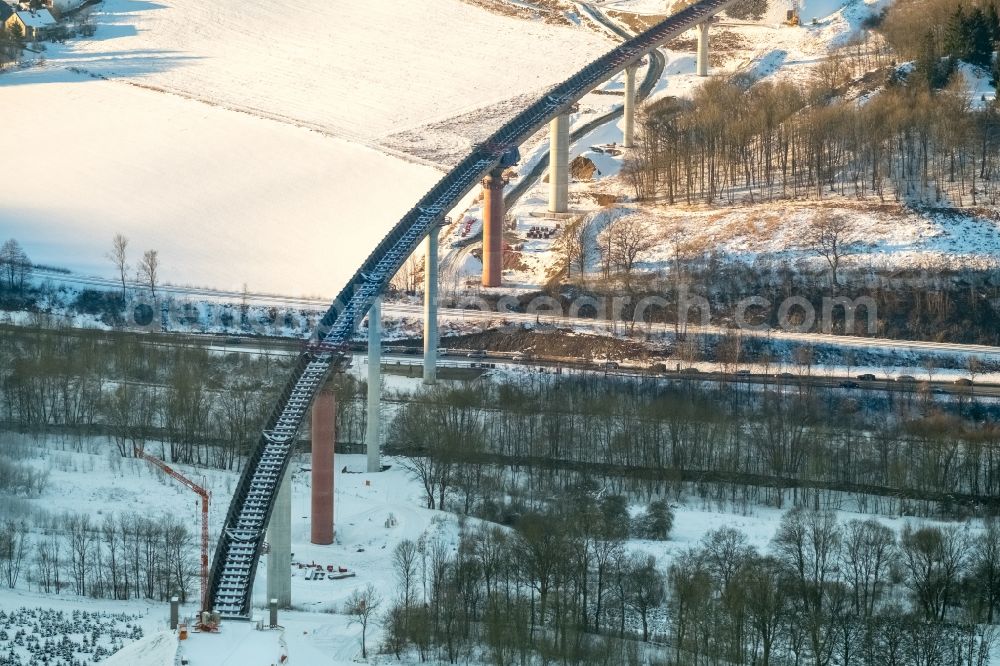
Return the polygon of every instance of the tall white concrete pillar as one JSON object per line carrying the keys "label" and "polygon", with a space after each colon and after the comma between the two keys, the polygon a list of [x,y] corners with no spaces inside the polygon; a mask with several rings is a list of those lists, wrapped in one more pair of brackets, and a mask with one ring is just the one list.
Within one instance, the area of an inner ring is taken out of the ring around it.
{"label": "tall white concrete pillar", "polygon": [[368,403],[366,429],[367,472],[377,472],[381,470],[379,447],[380,443],[381,366],[381,297],[377,297],[372,305],[368,316],[369,326],[368,349]]}
{"label": "tall white concrete pillar", "polygon": [[697,42],[697,76],[708,76],[709,70],[709,32],[710,22],[707,21],[697,26],[698,33]]}
{"label": "tall white concrete pillar", "polygon": [[623,147],[628,148],[632,148],[634,143],[635,104],[636,100],[636,77],[638,64],[634,64],[626,68],[625,73],[625,94],[624,111],[623,134]]}
{"label": "tall white concrete pillar", "polygon": [[564,213],[568,211],[568,195],[569,173],[568,169],[569,139],[569,117],[567,113],[553,119],[550,124],[550,165],[549,170],[550,192],[549,212]]}
{"label": "tall white concrete pillar", "polygon": [[287,609],[291,606],[291,473],[287,469],[278,490],[268,528],[267,537],[269,548],[267,563],[267,599],[276,599],[279,607]]}
{"label": "tall white concrete pillar", "polygon": [[431,229],[427,239],[425,261],[424,284],[424,354],[423,383],[428,384],[436,383],[436,368],[439,342],[438,321],[439,240],[440,229],[436,226]]}

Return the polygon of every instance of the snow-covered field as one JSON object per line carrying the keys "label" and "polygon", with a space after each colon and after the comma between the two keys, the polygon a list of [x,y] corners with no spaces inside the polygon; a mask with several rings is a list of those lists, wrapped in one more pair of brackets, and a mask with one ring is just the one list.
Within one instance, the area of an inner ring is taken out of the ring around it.
{"label": "snow-covered field", "polygon": [[[66,71],[32,69],[0,75],[0,99],[25,112],[43,131],[33,133],[38,154],[46,156],[44,170],[36,172],[24,155],[8,151],[0,159],[0,172],[30,172],[5,191],[4,205],[0,207],[0,238],[17,238],[34,262],[69,267],[87,274],[110,276],[114,269],[106,257],[114,233],[124,233],[130,240],[133,266],[146,248],[158,249],[165,281],[239,289],[243,285],[291,294],[335,294],[381,237],[438,176],[433,169],[395,159],[366,147],[295,127],[116,82],[85,79]],[[379,196],[363,196],[377,188]]]}
{"label": "snow-covered field", "polygon": [[72,65],[113,78],[142,83],[220,105],[312,127],[353,140],[375,143],[389,134],[452,117],[552,85],[604,50],[610,44],[594,31],[521,21],[486,12],[458,0],[424,0],[418,3],[383,0],[308,1],[289,6],[281,3],[247,3],[229,0],[208,4],[187,0],[106,0],[96,11],[98,30],[93,39],[74,40],[64,52],[50,57],[50,63]]}
{"label": "snow-covered field", "polygon": [[[391,561],[393,548],[404,539],[428,538],[457,548],[459,525],[456,516],[424,508],[419,484],[404,470],[399,459],[386,459],[391,470],[374,474],[350,471],[364,469],[364,456],[337,456],[335,486],[336,543],[328,547],[309,544],[309,473],[298,470],[309,463],[307,456],[293,465],[292,544],[293,562],[344,566],[358,575],[343,580],[305,580],[304,571],[293,564],[292,591],[294,611],[281,614],[284,632],[260,634],[244,623],[224,623],[223,634],[195,636],[180,648],[193,666],[244,663],[245,655],[277,655],[285,643],[291,663],[346,665],[358,658],[360,629],[341,613],[343,603],[353,590],[372,584],[386,601],[394,596],[395,584]],[[42,496],[16,503],[22,509],[43,508],[49,512],[84,511],[97,519],[122,512],[140,511],[152,517],[172,515],[187,522],[194,532],[199,513],[190,493],[137,460],[119,460],[109,444],[100,439],[64,440],[54,437],[38,439],[0,432],[0,447],[17,442],[30,448],[25,461],[52,469],[49,483]],[[75,610],[121,612],[140,617],[131,621],[142,628],[148,639],[110,663],[159,665],[173,645],[157,633],[164,628],[169,608],[163,603],[140,601],[117,602],[82,598],[67,594],[43,595],[21,583],[16,590],[0,589],[0,612],[27,606],[51,608],[71,613]],[[755,507],[740,515],[694,501],[678,507],[671,537],[667,542],[631,541],[630,547],[654,555],[663,569],[674,555],[697,543],[708,531],[726,525],[745,531],[750,544],[764,549],[773,536],[782,511]],[[214,532],[221,526],[237,474],[178,466],[179,470],[202,481],[212,492],[211,525]],[[258,608],[266,605],[266,563],[261,563],[253,600]],[[900,530],[907,518],[881,517],[886,524]],[[379,644],[380,630],[369,635],[370,645]],[[393,527],[385,526],[390,513],[398,521]],[[857,516],[842,511],[842,520]]]}
{"label": "snow-covered field", "polygon": [[[633,212],[649,222],[652,229],[667,239],[683,234],[685,245],[692,251],[715,251],[732,260],[748,264],[767,259],[811,262],[813,270],[823,270],[822,259],[816,256],[808,240],[807,226],[819,218],[839,217],[846,221],[844,265],[873,271],[888,270],[901,266],[952,269],[991,269],[1000,266],[1000,218],[991,211],[955,211],[921,210],[899,205],[852,204],[842,201],[827,204],[780,203],[715,210],[696,210],[674,207]],[[664,243],[646,258],[646,267],[652,270],[662,269],[672,260],[672,244]]]}
{"label": "snow-covered field", "polygon": [[[0,156],[0,173],[16,174],[0,208],[0,238],[18,238],[34,262],[104,275],[113,272],[104,257],[114,233],[123,232],[132,240],[134,253],[158,248],[166,281],[231,288],[247,283],[254,289],[292,294],[334,295],[381,237],[439,176],[437,171],[382,144],[390,135],[471,112],[552,85],[611,44],[589,28],[528,24],[478,9],[458,0],[400,3],[388,0],[312,2],[294,7],[271,3],[109,0],[93,9],[96,35],[47,46],[43,64],[0,74],[0,106],[30,120],[30,147]],[[483,112],[480,120],[443,139],[461,148],[500,121]]]}

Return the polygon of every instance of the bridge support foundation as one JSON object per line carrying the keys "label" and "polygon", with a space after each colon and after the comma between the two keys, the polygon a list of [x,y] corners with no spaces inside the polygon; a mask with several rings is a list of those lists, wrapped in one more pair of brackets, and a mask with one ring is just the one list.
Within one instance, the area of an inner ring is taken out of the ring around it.
{"label": "bridge support foundation", "polygon": [[482,259],[483,263],[482,286],[487,287],[501,287],[502,275],[503,251],[503,231],[505,211],[503,197],[504,182],[501,168],[496,168],[483,181],[484,202],[483,207],[483,244]]}
{"label": "bridge support foundation", "polygon": [[321,545],[333,544],[334,528],[334,454],[336,407],[334,393],[322,390],[317,396],[312,407],[311,428],[312,464],[311,477],[312,492],[311,499],[311,543]]}
{"label": "bridge support foundation", "polygon": [[373,303],[368,315],[368,380],[367,395],[368,401],[366,427],[367,472],[381,472],[380,454],[379,450],[381,435],[380,429],[381,383],[381,297],[377,297]]}
{"label": "bridge support foundation", "polygon": [[697,75],[704,77],[709,75],[709,31],[710,23],[707,21],[697,25]]}
{"label": "bridge support foundation", "polygon": [[424,287],[424,352],[423,383],[433,385],[436,381],[436,369],[439,340],[438,324],[439,235],[441,230],[436,226],[428,233],[425,260]]}
{"label": "bridge support foundation", "polygon": [[569,140],[569,114],[563,114],[553,119],[550,124],[550,161],[549,176],[550,192],[549,211],[555,213],[565,213],[568,209],[568,194],[569,174],[568,170]]}
{"label": "bridge support foundation", "polygon": [[636,77],[638,65],[634,64],[625,69],[625,93],[623,127],[623,141],[622,143],[624,148],[632,148],[634,144],[634,136],[636,93]]}
{"label": "bridge support foundation", "polygon": [[288,609],[291,605],[291,470],[286,470],[278,491],[268,528],[267,537],[269,548],[267,566],[267,599],[276,601],[279,608]]}

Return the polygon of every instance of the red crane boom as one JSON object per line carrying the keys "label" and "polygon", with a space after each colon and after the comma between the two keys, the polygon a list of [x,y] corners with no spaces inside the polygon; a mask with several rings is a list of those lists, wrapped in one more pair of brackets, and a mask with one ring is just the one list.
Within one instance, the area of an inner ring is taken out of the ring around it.
{"label": "red crane boom", "polygon": [[133,450],[135,457],[144,459],[197,494],[201,499],[202,524],[201,529],[201,557],[200,568],[201,599],[200,612],[208,611],[208,543],[209,539],[208,516],[210,497],[210,492],[201,486],[177,472],[163,461],[147,453],[136,445]]}

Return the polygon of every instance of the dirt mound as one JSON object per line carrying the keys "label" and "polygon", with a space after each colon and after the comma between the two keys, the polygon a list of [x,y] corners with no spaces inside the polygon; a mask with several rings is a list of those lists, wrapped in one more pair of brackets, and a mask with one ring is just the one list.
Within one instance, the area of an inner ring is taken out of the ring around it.
{"label": "dirt mound", "polygon": [[639,344],[610,337],[594,335],[576,334],[558,329],[548,332],[520,329],[512,331],[491,330],[480,333],[458,336],[450,336],[442,339],[441,346],[446,348],[475,349],[504,352],[522,352],[545,356],[556,357],[628,359],[648,359],[655,355],[651,350]]}
{"label": "dirt mound", "polygon": [[599,171],[593,161],[581,155],[575,158],[569,165],[571,175],[574,180],[581,181],[588,181],[592,180],[595,173]]}
{"label": "dirt mound", "polygon": [[603,207],[607,207],[624,200],[624,198],[618,195],[596,192],[594,193],[588,193],[591,198],[599,205]]}

